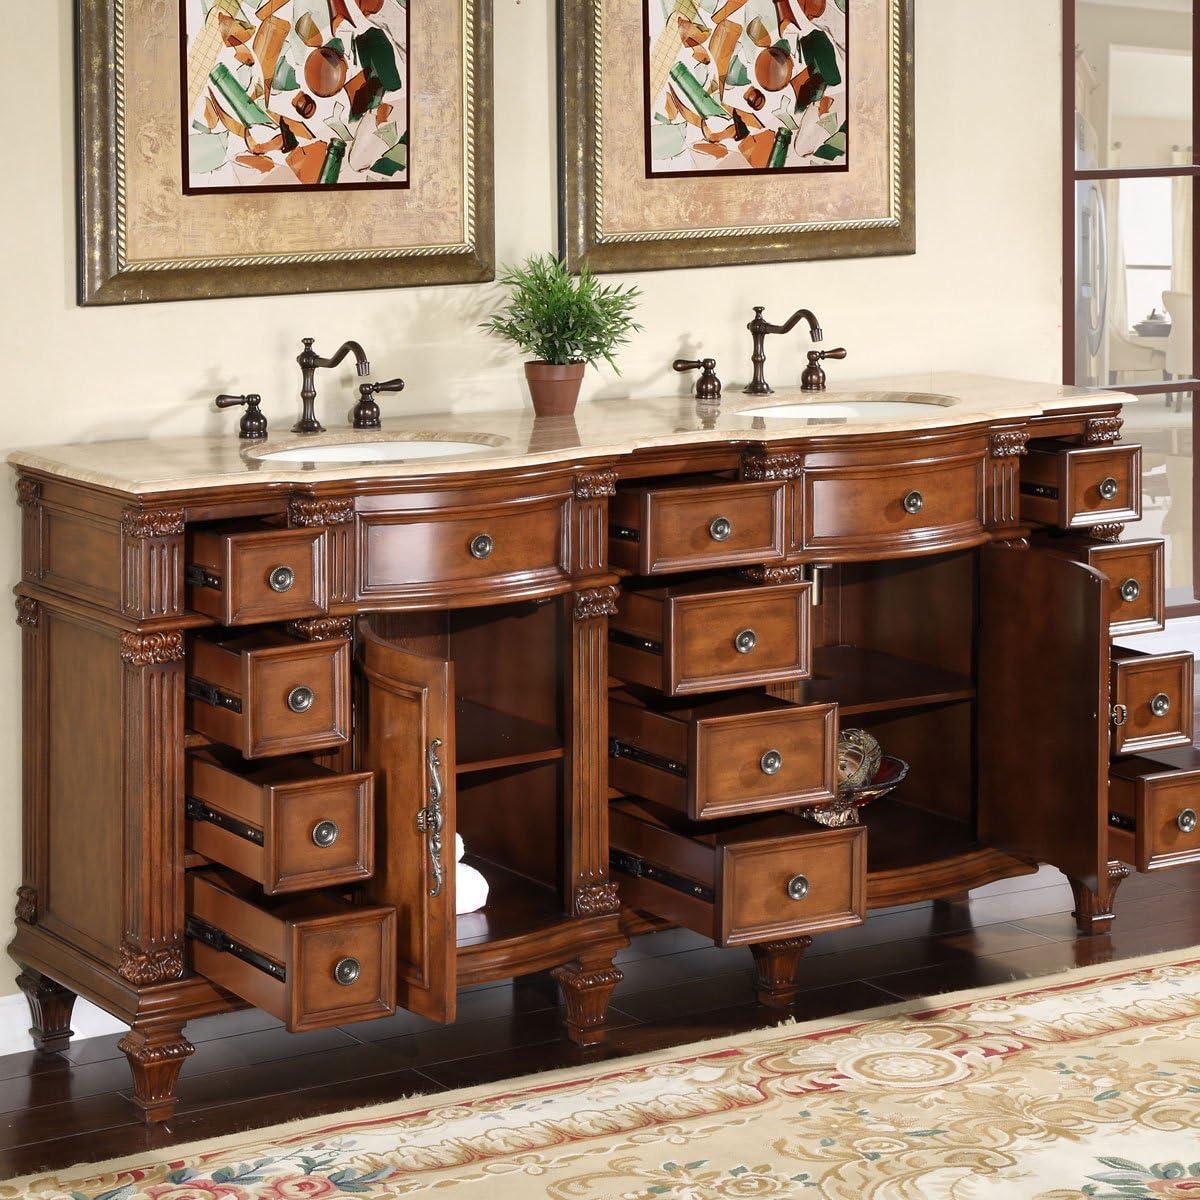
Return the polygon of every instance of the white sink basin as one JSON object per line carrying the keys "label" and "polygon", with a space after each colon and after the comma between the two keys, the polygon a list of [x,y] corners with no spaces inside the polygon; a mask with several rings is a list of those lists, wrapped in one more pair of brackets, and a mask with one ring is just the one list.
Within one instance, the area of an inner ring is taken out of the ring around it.
{"label": "white sink basin", "polygon": [[482,452],[492,448],[490,444],[477,442],[415,439],[303,446],[255,455],[260,461],[278,463],[369,463],[398,462],[459,456]]}
{"label": "white sink basin", "polygon": [[832,422],[855,420],[883,421],[915,417],[936,418],[939,409],[953,406],[957,402],[951,397],[937,394],[892,392],[843,393],[809,402],[784,402],[739,410],[739,415],[768,419]]}

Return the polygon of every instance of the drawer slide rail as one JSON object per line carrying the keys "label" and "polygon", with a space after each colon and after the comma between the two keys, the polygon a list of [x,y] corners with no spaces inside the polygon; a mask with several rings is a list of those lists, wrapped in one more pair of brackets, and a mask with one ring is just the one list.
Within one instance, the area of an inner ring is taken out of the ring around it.
{"label": "drawer slide rail", "polygon": [[696,898],[710,904],[715,902],[715,893],[713,889],[651,863],[638,856],[616,849],[610,849],[610,867],[637,878],[643,878]]}
{"label": "drawer slide rail", "polygon": [[223,691],[211,684],[199,679],[188,677],[186,681],[185,690],[187,697],[198,700],[213,707],[223,708],[238,714],[242,713],[242,703],[239,697]]}
{"label": "drawer slide rail", "polygon": [[205,822],[261,847],[265,842],[263,831],[218,810],[211,808],[196,798],[189,796],[185,798],[185,814],[188,819]]}
{"label": "drawer slide rail", "polygon": [[188,936],[219,952],[231,954],[258,970],[281,982],[286,982],[287,976],[285,968],[277,963],[247,946],[234,940],[222,931],[192,916],[187,916],[185,924],[185,931]]}
{"label": "drawer slide rail", "polygon": [[609,634],[610,641],[619,645],[661,656],[663,652],[662,643],[635,635],[622,630],[614,629],[610,627]]}
{"label": "drawer slide rail", "polygon": [[629,761],[674,775],[680,778],[687,778],[688,774],[687,766],[667,757],[658,755],[616,738],[612,738],[609,743],[610,757]]}

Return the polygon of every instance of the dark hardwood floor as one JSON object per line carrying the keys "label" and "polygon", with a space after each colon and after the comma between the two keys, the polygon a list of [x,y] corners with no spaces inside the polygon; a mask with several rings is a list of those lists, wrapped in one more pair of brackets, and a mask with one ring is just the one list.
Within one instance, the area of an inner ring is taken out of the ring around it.
{"label": "dark hardwood floor", "polygon": [[[183,1070],[179,1114],[163,1127],[143,1127],[128,1098],[130,1075],[116,1035],[79,1041],[64,1054],[22,1053],[0,1058],[0,1179],[284,1121],[649,1050],[779,1023],[783,1015],[753,1002],[748,950],[716,950],[709,942],[684,930],[639,937],[619,959],[624,978],[613,998],[612,1031],[607,1046],[584,1052],[562,1037],[554,986],[542,975],[462,992],[457,1025],[443,1028],[406,1013],[370,1024],[293,1036],[259,1012],[246,1012],[194,1022],[186,1031],[198,1048]],[[1053,869],[980,889],[967,901],[915,905],[876,913],[862,928],[817,938],[805,964],[804,991],[792,1012],[797,1019],[830,1016],[908,998],[1033,977],[1072,967],[1200,944],[1200,873],[1200,867],[1129,878],[1119,892],[1116,924],[1108,935],[1076,937],[1068,885]]]}

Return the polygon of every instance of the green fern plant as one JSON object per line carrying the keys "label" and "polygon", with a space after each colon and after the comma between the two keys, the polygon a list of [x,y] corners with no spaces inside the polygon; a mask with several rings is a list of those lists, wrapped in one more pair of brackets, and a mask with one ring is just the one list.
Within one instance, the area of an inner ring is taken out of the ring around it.
{"label": "green fern plant", "polygon": [[507,339],[536,360],[558,365],[584,362],[593,367],[602,359],[619,372],[613,353],[628,342],[631,334],[642,330],[632,317],[641,294],[637,286],[601,285],[586,266],[574,277],[559,259],[550,254],[530,257],[523,264],[506,266],[498,282],[510,289],[508,301],[481,326],[496,336]]}

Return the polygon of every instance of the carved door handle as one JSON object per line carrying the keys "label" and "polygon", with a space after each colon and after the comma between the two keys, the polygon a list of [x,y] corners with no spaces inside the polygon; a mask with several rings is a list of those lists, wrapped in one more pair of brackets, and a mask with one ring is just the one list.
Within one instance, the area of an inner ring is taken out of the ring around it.
{"label": "carved door handle", "polygon": [[437,897],[441,893],[444,881],[444,870],[442,862],[442,834],[444,823],[444,813],[442,805],[443,789],[438,751],[442,745],[441,739],[434,738],[429,745],[426,756],[429,779],[428,792],[429,804],[417,813],[417,829],[426,836],[433,879],[433,884],[428,893],[430,897]]}

